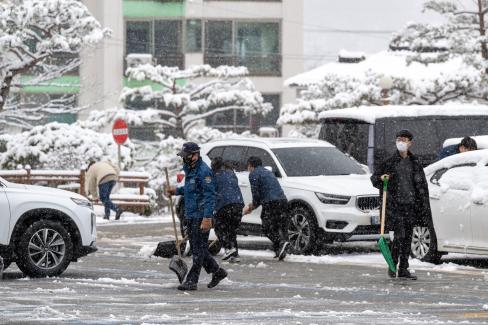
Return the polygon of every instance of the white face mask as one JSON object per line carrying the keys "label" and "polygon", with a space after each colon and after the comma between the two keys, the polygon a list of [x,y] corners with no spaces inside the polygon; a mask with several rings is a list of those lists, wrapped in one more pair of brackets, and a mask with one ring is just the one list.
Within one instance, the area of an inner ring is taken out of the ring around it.
{"label": "white face mask", "polygon": [[406,142],[398,141],[397,143],[396,141],[396,146],[398,150],[398,151],[403,152],[407,152],[408,150],[408,144]]}

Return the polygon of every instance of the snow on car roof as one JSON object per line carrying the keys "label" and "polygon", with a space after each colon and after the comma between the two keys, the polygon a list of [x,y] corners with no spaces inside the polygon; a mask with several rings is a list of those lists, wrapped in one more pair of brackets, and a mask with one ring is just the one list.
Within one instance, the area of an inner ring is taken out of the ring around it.
{"label": "snow on car roof", "polygon": [[488,105],[460,104],[454,104],[441,105],[416,105],[404,106],[398,105],[376,106],[365,106],[325,111],[319,114],[319,119],[339,118],[352,119],[373,124],[378,119],[392,117],[406,117],[429,116],[488,116]]}
{"label": "snow on car roof", "polygon": [[[471,138],[472,138],[476,141],[478,149],[488,149],[488,135],[484,135],[480,136],[471,136]],[[462,138],[449,138],[449,139],[444,140],[443,147],[446,147],[452,145],[458,144],[461,142]]]}
{"label": "snow on car roof", "polygon": [[363,61],[356,63],[349,63],[331,62],[318,67],[314,69],[294,76],[286,80],[284,84],[288,87],[302,87],[318,83],[328,75],[345,76],[359,78],[365,78],[367,72],[370,71],[375,73],[388,75],[392,78],[405,78],[411,80],[417,80],[421,79],[426,80],[433,79],[450,74],[455,74],[460,70],[464,70],[469,69],[460,57],[446,62],[429,64],[428,66],[418,62],[410,62],[406,59],[413,53],[406,51],[381,51],[368,57]]}
{"label": "snow on car roof", "polygon": [[217,140],[210,143],[214,144],[217,143],[221,143],[227,145],[242,145],[259,144],[264,145],[270,148],[302,147],[310,147],[314,146],[329,147],[334,147],[333,145],[325,141],[320,140],[316,139],[294,138],[259,138],[235,138],[223,140]]}
{"label": "snow on car roof", "polygon": [[450,168],[454,166],[459,165],[473,163],[480,165],[486,165],[488,162],[488,149],[483,149],[462,153],[456,154],[445,158],[428,166],[424,170],[426,175],[429,175],[436,171],[440,169],[446,168]]}

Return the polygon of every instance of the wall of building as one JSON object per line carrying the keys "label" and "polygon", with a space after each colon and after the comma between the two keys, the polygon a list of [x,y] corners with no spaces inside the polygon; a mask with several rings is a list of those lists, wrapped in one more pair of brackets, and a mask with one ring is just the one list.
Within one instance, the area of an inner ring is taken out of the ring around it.
{"label": "wall of building", "polygon": [[112,33],[111,38],[103,41],[94,48],[88,48],[82,52],[81,57],[82,63],[80,67],[80,86],[79,105],[89,107],[78,114],[80,119],[86,118],[91,110],[100,110],[112,108],[120,105],[119,97],[123,86],[123,69],[124,65],[123,60],[124,38],[123,15],[123,0],[83,0],[84,3],[103,27],[111,29]]}

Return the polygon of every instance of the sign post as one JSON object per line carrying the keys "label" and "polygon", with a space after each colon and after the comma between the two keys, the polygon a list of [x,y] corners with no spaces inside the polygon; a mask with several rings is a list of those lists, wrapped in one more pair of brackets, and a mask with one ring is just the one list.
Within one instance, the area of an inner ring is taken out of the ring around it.
{"label": "sign post", "polygon": [[112,134],[115,142],[117,143],[118,147],[118,166],[120,170],[121,168],[121,145],[122,145],[127,141],[128,137],[128,126],[126,122],[122,119],[117,119],[114,123],[112,130]]}

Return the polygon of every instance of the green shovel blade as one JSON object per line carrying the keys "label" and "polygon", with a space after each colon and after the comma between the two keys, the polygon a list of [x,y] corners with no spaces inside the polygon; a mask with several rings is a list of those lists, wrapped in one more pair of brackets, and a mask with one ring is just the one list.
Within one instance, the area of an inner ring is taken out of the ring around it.
{"label": "green shovel blade", "polygon": [[380,250],[384,258],[387,263],[389,268],[392,272],[396,273],[396,266],[393,260],[387,241],[385,240],[383,236],[381,236],[377,243]]}

